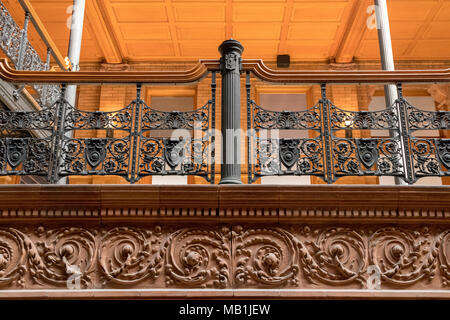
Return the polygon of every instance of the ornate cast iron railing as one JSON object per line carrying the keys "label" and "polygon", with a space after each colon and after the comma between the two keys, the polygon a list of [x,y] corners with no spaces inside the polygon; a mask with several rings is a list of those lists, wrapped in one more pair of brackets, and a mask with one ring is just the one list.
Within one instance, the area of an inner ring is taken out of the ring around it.
{"label": "ornate cast iron railing", "polygon": [[[60,56],[54,52],[55,47],[48,44],[46,61],[42,61],[40,56],[31,43],[28,38],[28,32],[30,19],[36,27],[39,34],[43,34],[39,26],[35,22],[35,17],[31,16],[30,12],[25,11],[25,18],[24,27],[20,28],[11,15],[1,0],[0,1],[0,48],[13,63],[16,69],[30,71],[47,71],[50,69],[51,57],[53,56],[57,64],[64,70],[65,68]],[[41,106],[46,107],[53,105],[61,94],[60,89],[58,85],[50,85],[34,84],[33,87],[37,94],[35,98]],[[17,97],[25,87],[23,83],[13,94]],[[46,44],[50,42],[45,38],[42,39]]]}
{"label": "ornate cast iron railing", "polygon": [[[211,99],[203,106],[193,111],[187,112],[172,111],[168,112],[156,110],[147,105],[141,96],[142,84],[137,84],[136,97],[129,105],[120,110],[109,112],[87,112],[76,108],[64,100],[66,85],[62,84],[60,97],[52,106],[35,112],[22,112],[0,111],[0,130],[28,131],[32,132],[38,130],[45,133],[45,138],[38,139],[31,136],[0,138],[0,175],[30,175],[47,177],[49,182],[54,183],[66,176],[106,175],[122,177],[133,184],[143,177],[154,175],[191,175],[200,176],[214,184],[215,142],[215,112],[216,74],[212,71],[211,80]],[[90,131],[98,136],[94,138],[75,138],[74,131]],[[158,131],[157,137],[151,133]]]}
{"label": "ornate cast iron railing", "polygon": [[[403,97],[402,83],[450,82],[450,70],[366,71],[284,71],[270,70],[260,61],[226,57],[221,60],[203,60],[189,71],[113,72],[42,72],[15,70],[4,60],[0,62],[0,77],[5,81],[20,84],[63,84],[61,94],[55,103],[39,112],[29,113],[0,112],[0,130],[38,130],[46,133],[43,138],[2,138],[1,143],[1,175],[42,175],[52,182],[71,175],[118,175],[133,183],[148,175],[197,175],[214,184],[216,72],[233,72],[233,77],[221,82],[223,91],[233,82],[232,89],[222,96],[222,115],[226,108],[234,108],[227,119],[222,119],[222,134],[239,123],[239,71],[245,71],[247,76],[248,182],[252,183],[262,176],[318,176],[329,184],[344,176],[391,176],[399,178],[411,184],[423,177],[449,175],[450,163],[450,139],[438,138],[419,138],[414,134],[420,130],[449,130],[450,113],[423,111],[414,107]],[[252,74],[261,80],[276,83],[321,84],[321,98],[311,109],[303,111],[271,111],[258,106],[251,98],[251,85],[250,78]],[[191,112],[160,111],[149,107],[141,97],[142,84],[167,84],[190,83],[202,80],[211,71],[211,99],[203,106]],[[112,112],[86,112],[70,106],[64,98],[65,84],[137,84],[137,98],[123,109]],[[399,98],[389,107],[380,111],[350,111],[337,107],[327,96],[327,84],[372,83],[396,84]],[[226,182],[240,179],[240,164],[230,164]],[[72,131],[93,130],[101,132],[94,138],[73,138]],[[225,153],[232,147],[227,143],[222,143],[222,159],[239,158],[235,152],[228,158]],[[274,130],[295,132],[294,136],[280,138],[273,134]],[[192,140],[173,133],[179,130],[194,134]],[[390,131],[390,136],[373,136],[371,131]],[[237,139],[226,140],[235,147]],[[355,134],[362,131],[370,132],[365,134]]]}
{"label": "ornate cast iron railing", "polygon": [[[399,177],[409,184],[414,184],[419,178],[435,176],[441,177],[450,175],[450,139],[438,138],[418,138],[413,135],[417,130],[450,130],[450,112],[438,111],[434,112],[421,110],[411,105],[403,96],[402,84],[397,83],[398,99],[389,107],[380,111],[347,111],[336,106],[327,97],[327,84],[321,84],[321,98],[315,106],[305,111],[272,111],[259,107],[251,97],[250,71],[246,71],[248,134],[247,140],[248,160],[248,183],[252,183],[263,176],[318,176],[328,183],[333,183],[342,176],[388,176]],[[366,130],[389,130],[390,137],[354,138],[352,132]],[[288,131],[292,132],[305,132],[308,137],[279,138],[279,131]],[[346,137],[339,137],[337,132],[344,131]]]}

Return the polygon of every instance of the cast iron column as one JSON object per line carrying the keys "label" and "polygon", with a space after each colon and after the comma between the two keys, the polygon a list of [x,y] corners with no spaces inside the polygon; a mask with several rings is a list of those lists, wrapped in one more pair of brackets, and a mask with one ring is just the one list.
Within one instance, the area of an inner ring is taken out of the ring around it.
{"label": "cast iron column", "polygon": [[[79,66],[82,42],[83,28],[84,24],[85,8],[85,0],[73,0],[72,19],[71,17],[70,34],[68,52],[68,57],[72,65],[72,70],[70,71],[78,72],[80,68]],[[76,105],[76,99],[77,85],[69,85],[66,90],[66,94],[65,98],[69,104],[75,107]],[[58,184],[65,184],[69,183],[68,178],[63,178],[58,181]],[[72,138],[73,132],[69,132],[65,135]]]}
{"label": "cast iron column", "polygon": [[241,178],[240,155],[241,142],[240,131],[240,76],[242,69],[242,63],[241,56],[244,49],[240,42],[231,39],[225,41],[220,45],[219,50],[222,56],[220,65],[222,77],[222,120],[221,124],[222,136],[222,150],[221,179],[220,184],[242,184]]}
{"label": "cast iron column", "polygon": [[[395,70],[391,37],[390,27],[389,20],[388,12],[386,0],[374,0],[376,13],[378,36],[381,60],[382,68],[384,70],[392,71]],[[387,108],[393,105],[398,97],[396,85],[389,84],[391,85],[385,85],[385,99]],[[401,179],[395,176],[395,185],[403,185],[407,184]],[[393,137],[395,134],[391,132],[390,136]]]}

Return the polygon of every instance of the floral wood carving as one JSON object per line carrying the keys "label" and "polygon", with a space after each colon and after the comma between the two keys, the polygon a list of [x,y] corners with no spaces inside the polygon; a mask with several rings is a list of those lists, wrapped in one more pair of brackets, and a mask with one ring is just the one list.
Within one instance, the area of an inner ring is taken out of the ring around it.
{"label": "floral wood carving", "polygon": [[225,227],[218,231],[213,231],[193,229],[181,230],[174,233],[171,237],[170,245],[167,256],[166,273],[167,278],[166,283],[168,286],[179,285],[189,287],[197,287],[204,288],[208,287],[217,288],[225,288],[229,286],[229,264],[231,256],[229,236],[230,230]]}
{"label": "floral wood carving", "polygon": [[235,230],[233,239],[236,247],[236,268],[235,279],[238,285],[243,286],[250,284],[254,284],[266,286],[274,286],[278,287],[286,285],[298,285],[298,280],[297,275],[299,271],[298,260],[298,254],[293,235],[285,230],[277,228],[271,229],[245,229],[239,226]]}
{"label": "floral wood carving", "polygon": [[67,289],[70,279],[77,279],[80,289],[173,288],[223,289],[228,288],[272,288],[356,288],[367,289],[373,269],[378,271],[382,289],[411,289],[424,290],[448,288],[450,281],[450,229],[440,226],[375,226],[285,225],[272,225],[267,223],[262,225],[214,225],[200,224],[184,227],[168,224],[163,227],[155,225],[88,226],[82,227],[69,226],[57,227],[26,225],[16,227],[6,226],[0,229],[0,289]]}

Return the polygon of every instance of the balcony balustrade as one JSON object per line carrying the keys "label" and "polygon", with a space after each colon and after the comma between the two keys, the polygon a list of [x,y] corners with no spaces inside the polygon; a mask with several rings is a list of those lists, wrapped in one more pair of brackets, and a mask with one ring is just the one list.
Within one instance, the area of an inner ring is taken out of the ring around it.
{"label": "balcony balustrade", "polygon": [[[9,66],[6,60],[1,62],[0,77],[5,81],[21,85],[42,83],[58,88],[59,97],[50,105],[43,104],[41,110],[33,112],[0,111],[0,130],[44,132],[43,137],[5,137],[0,139],[0,175],[30,175],[46,177],[51,184],[67,176],[105,175],[120,176],[132,184],[149,175],[191,175],[203,177],[207,182],[215,183],[215,166],[221,161],[222,183],[241,183],[241,167],[248,166],[248,183],[253,183],[263,176],[317,176],[330,185],[345,176],[389,176],[401,178],[410,185],[424,177],[444,177],[450,175],[450,139],[415,137],[415,131],[450,130],[450,111],[427,111],[410,104],[403,95],[402,84],[448,82],[450,78],[450,70],[406,71],[389,72],[381,71],[278,71],[268,69],[261,60],[241,60],[242,47],[236,40],[228,40],[221,46],[222,60],[202,60],[194,69],[186,71],[118,72],[59,72],[16,70]],[[251,96],[251,77],[272,83],[307,84],[321,85],[321,98],[313,107],[305,111],[272,111],[258,106]],[[111,112],[87,112],[69,104],[65,98],[65,87],[70,84],[118,84],[136,86],[136,97],[127,107]],[[141,96],[142,87],[148,84],[183,84],[210,80],[210,99],[194,111],[185,112],[156,110],[148,106]],[[390,106],[380,111],[350,111],[336,106],[327,96],[327,85],[338,85],[344,83],[367,84],[373,83],[396,84],[399,98]],[[240,86],[242,75],[246,78],[247,128],[240,128],[241,91]],[[216,131],[216,79],[219,71],[221,86],[221,134]],[[282,131],[304,132],[303,138],[275,138]],[[73,132],[88,130],[97,132],[96,138],[74,138]],[[242,162],[240,154],[241,131],[246,133],[246,159]],[[388,137],[377,137],[371,133],[382,130],[391,132]],[[216,147],[221,143],[222,149],[221,156],[216,162]],[[360,138],[352,132],[366,131]],[[154,136],[154,131],[162,131],[166,134]]]}

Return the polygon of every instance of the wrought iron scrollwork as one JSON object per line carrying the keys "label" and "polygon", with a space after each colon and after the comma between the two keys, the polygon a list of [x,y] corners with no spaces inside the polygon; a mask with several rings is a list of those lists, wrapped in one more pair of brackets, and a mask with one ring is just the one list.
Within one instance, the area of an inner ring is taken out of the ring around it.
{"label": "wrought iron scrollwork", "polygon": [[2,2],[0,0],[0,47],[11,60],[15,64],[18,62],[22,31],[8,11]]}
{"label": "wrought iron scrollwork", "polygon": [[333,160],[335,173],[337,177],[346,176],[371,176],[369,175],[379,176],[383,175],[388,176],[402,176],[403,172],[402,155],[400,142],[398,138],[374,139],[343,139],[337,138],[333,140]]}
{"label": "wrought iron scrollwork", "polygon": [[64,123],[65,125],[65,130],[91,130],[95,129],[99,130],[103,129],[106,130],[110,129],[123,130],[131,130],[132,124],[132,119],[134,104],[134,103],[120,110],[113,112],[99,112],[101,111],[91,112],[81,111],[70,106],[69,110],[66,114]]}
{"label": "wrought iron scrollwork", "polygon": [[209,117],[210,108],[209,103],[194,111],[188,112],[182,112],[176,111],[166,112],[153,109],[146,105],[143,106],[142,127],[143,130],[167,130],[184,129],[191,130],[196,129],[207,130],[209,127],[210,115]]}
{"label": "wrought iron scrollwork", "polygon": [[130,137],[122,139],[92,138],[78,139],[65,139],[62,146],[62,161],[60,172],[60,176],[77,175],[115,175],[128,177],[128,172],[130,157]]}
{"label": "wrought iron scrollwork", "polygon": [[4,138],[0,139],[0,175],[26,175],[47,176],[51,164],[52,138],[40,139],[30,137],[28,138]]}
{"label": "wrought iron scrollwork", "polygon": [[0,130],[53,130],[55,123],[54,124],[55,116],[55,108],[51,107],[40,111],[32,112],[13,112],[4,110],[0,110]]}
{"label": "wrought iron scrollwork", "polygon": [[411,151],[412,151],[415,174],[418,178],[429,176],[445,176],[450,175],[450,139],[437,139],[411,138]]}
{"label": "wrought iron scrollwork", "polygon": [[[27,133],[23,135],[0,136],[0,175],[27,175],[46,176],[50,182],[55,182],[64,177],[76,175],[80,176],[97,175],[119,176],[132,183],[148,175],[194,175],[202,177],[213,184],[214,180],[215,74],[212,83],[212,98],[202,108],[189,112],[167,112],[152,110],[141,97],[141,85],[138,83],[136,99],[121,110],[104,112],[100,111],[92,112],[83,111],[70,105],[64,96],[65,86],[55,103],[50,107],[34,112],[11,112],[0,107],[0,133],[14,132]],[[174,137],[178,129],[184,129],[193,134],[193,139]],[[153,135],[154,130],[165,130],[166,136]]]}
{"label": "wrought iron scrollwork", "polygon": [[[298,176],[303,175],[318,176],[331,184],[341,177],[348,176],[388,176],[405,177],[405,167],[402,141],[400,137],[400,124],[402,120],[397,111],[398,102],[384,110],[371,112],[367,111],[349,111],[336,107],[326,96],[326,86],[322,84],[322,97],[314,107],[305,111],[289,112],[279,112],[266,110],[258,106],[250,99],[250,82],[247,78],[248,129],[252,131],[248,141],[249,155],[249,179],[250,183],[263,176],[278,176],[285,175]],[[268,135],[269,130],[308,130],[307,135],[315,138],[267,139],[262,138],[263,134]],[[353,132],[365,130],[389,130],[393,135],[388,138],[377,138],[353,137]],[[341,137],[344,132],[346,137]]]}
{"label": "wrought iron scrollwork", "polygon": [[362,130],[367,129],[387,129],[394,130],[398,129],[398,118],[393,107],[380,111],[371,112],[367,111],[349,111],[343,110],[333,105],[331,105],[330,112],[331,126],[333,130],[342,129],[358,129]]}
{"label": "wrought iron scrollwork", "polygon": [[323,175],[323,149],[320,137],[313,139],[267,139],[255,138],[256,150],[256,157],[254,165],[254,173],[256,177],[267,176],[296,175],[298,176],[305,175],[315,175],[319,176]]}
{"label": "wrought iron scrollwork", "polygon": [[421,110],[411,105],[405,100],[403,99],[403,103],[405,104],[407,112],[408,123],[410,130],[444,130],[450,128],[450,112],[438,111],[434,112]]}
{"label": "wrought iron scrollwork", "polygon": [[305,176],[309,175],[318,176],[324,176],[324,152],[322,136],[307,138],[300,138],[296,137],[279,139],[277,138],[272,138],[272,135],[278,136],[279,130],[283,131],[292,130],[298,133],[310,130],[314,132],[320,133],[322,128],[322,111],[320,103],[307,110],[301,111],[273,111],[262,108],[255,103],[250,97],[250,83],[249,74],[247,74],[247,100],[248,132],[248,151],[249,173],[248,179],[250,183],[254,182],[261,177],[266,176]]}
{"label": "wrought iron scrollwork", "polygon": [[418,130],[424,130],[424,132],[430,132],[430,130],[450,130],[450,112],[438,111],[427,111],[417,108],[409,103],[405,98],[401,96],[400,105],[405,110],[406,122],[408,128],[407,137],[410,143],[412,170],[414,174],[414,181],[421,178],[429,176],[450,176],[450,140],[445,138],[420,137],[416,137],[415,134]]}
{"label": "wrought iron scrollwork", "polygon": [[[166,112],[152,109],[146,104],[143,105],[142,121],[142,129],[138,153],[139,164],[137,176],[160,175],[194,175],[203,177],[209,182],[214,182],[212,166],[209,164],[212,162],[214,153],[214,132],[209,131],[213,128],[213,122],[215,102],[211,99],[207,104],[193,111],[184,112],[174,111],[170,111]],[[153,130],[161,130],[166,133],[164,137],[157,138],[150,136]],[[176,130],[185,130],[188,137],[183,137],[173,136]],[[146,137],[149,133],[150,137]]]}
{"label": "wrought iron scrollwork", "polygon": [[139,175],[143,176],[148,175],[193,175],[202,176],[209,180],[208,171],[209,173],[208,159],[212,146],[209,139],[191,139],[157,138],[144,138],[141,140],[140,153],[140,158]]}
{"label": "wrought iron scrollwork", "polygon": [[320,107],[317,105],[310,109],[305,111],[296,112],[288,111],[276,112],[278,111],[270,111],[262,108],[253,101],[251,101],[251,105],[253,116],[253,122],[254,128],[261,129],[276,129],[291,130],[314,129],[320,129],[321,125],[321,118]]}

